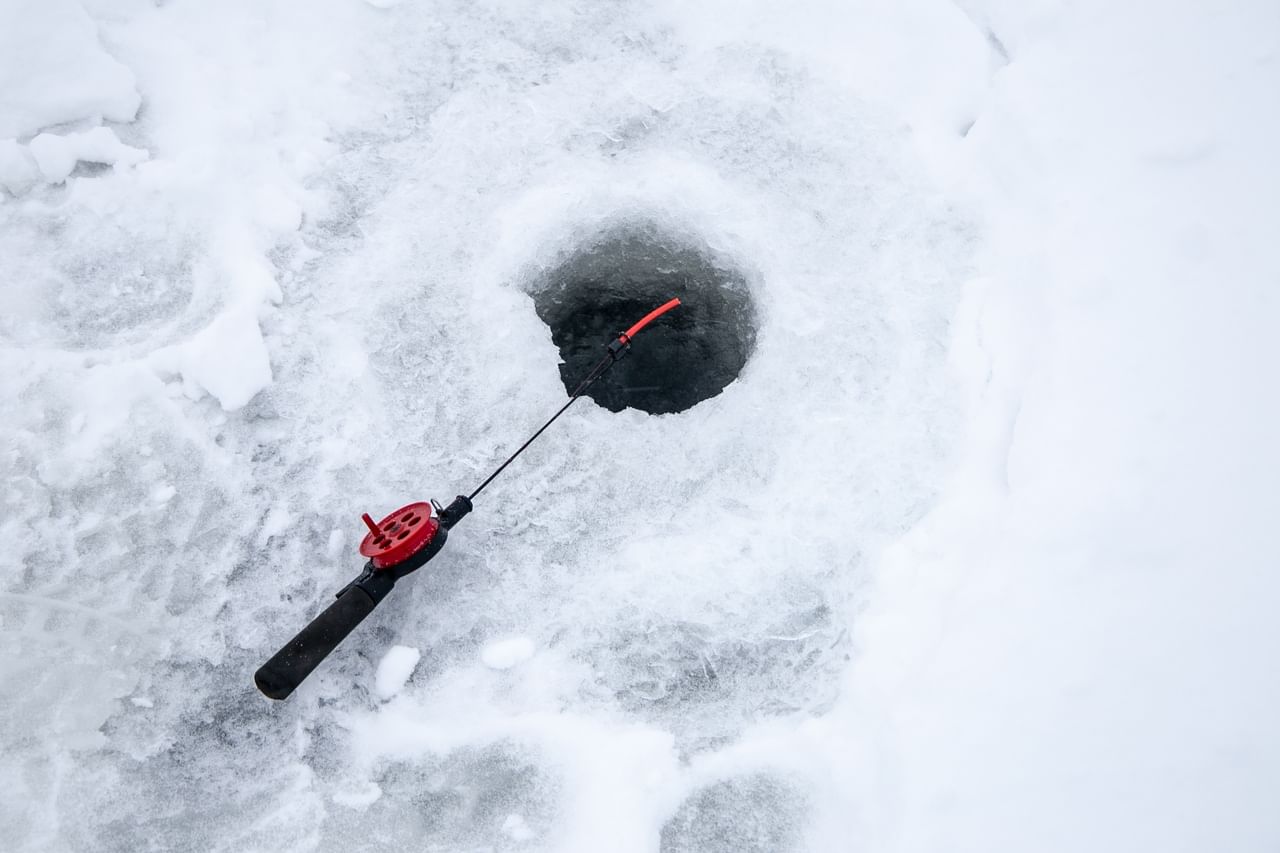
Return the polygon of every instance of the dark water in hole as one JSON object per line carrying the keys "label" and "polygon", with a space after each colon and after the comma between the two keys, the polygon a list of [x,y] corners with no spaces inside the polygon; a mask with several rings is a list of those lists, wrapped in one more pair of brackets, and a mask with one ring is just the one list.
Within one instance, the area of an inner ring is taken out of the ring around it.
{"label": "dark water in hole", "polygon": [[672,297],[679,297],[683,304],[638,334],[629,354],[587,392],[597,403],[615,412],[630,407],[653,413],[681,412],[719,393],[740,374],[755,344],[755,312],[742,277],[693,249],[673,247],[644,234],[611,238],[573,257],[546,277],[547,285],[534,295],[538,316],[549,325],[562,359],[561,376],[567,390],[572,391],[600,358],[607,343],[620,332]]}

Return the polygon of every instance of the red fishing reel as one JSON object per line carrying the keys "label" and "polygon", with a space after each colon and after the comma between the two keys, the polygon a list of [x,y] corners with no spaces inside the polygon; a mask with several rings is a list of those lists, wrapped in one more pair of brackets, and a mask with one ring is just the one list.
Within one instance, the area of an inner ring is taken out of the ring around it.
{"label": "red fishing reel", "polygon": [[415,502],[396,510],[377,523],[366,513],[361,516],[369,531],[359,545],[359,553],[371,560],[374,567],[381,569],[403,562],[429,544],[439,530],[439,521],[433,517],[433,506],[425,502]]}
{"label": "red fishing reel", "polygon": [[470,499],[460,496],[447,507],[440,507],[434,502],[415,502],[399,508],[375,523],[367,512],[361,516],[369,531],[359,544],[359,553],[370,560],[372,567],[377,570],[396,568],[405,573],[425,562],[443,545],[449,529],[472,509]]}

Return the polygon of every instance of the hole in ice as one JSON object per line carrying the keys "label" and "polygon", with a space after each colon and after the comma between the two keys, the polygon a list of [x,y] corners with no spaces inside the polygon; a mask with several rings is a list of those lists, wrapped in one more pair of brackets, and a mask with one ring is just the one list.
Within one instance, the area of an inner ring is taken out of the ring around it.
{"label": "hole in ice", "polygon": [[757,316],[744,273],[706,246],[643,223],[617,228],[582,246],[536,281],[532,287],[536,313],[550,328],[561,357],[561,378],[570,393],[603,355],[605,345],[621,331],[672,297],[680,297],[682,305],[639,334],[631,352],[586,393],[600,405],[614,412],[630,407],[654,414],[681,412],[718,394],[738,377],[756,345]]}

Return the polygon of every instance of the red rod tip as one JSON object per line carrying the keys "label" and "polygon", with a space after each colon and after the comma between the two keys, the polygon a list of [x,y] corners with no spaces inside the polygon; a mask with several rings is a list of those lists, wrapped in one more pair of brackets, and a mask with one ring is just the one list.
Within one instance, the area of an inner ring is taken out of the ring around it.
{"label": "red rod tip", "polygon": [[681,304],[680,298],[673,298],[666,303],[652,311],[638,322],[624,332],[620,337],[624,339],[628,340],[653,321],[662,315],[673,309]]}

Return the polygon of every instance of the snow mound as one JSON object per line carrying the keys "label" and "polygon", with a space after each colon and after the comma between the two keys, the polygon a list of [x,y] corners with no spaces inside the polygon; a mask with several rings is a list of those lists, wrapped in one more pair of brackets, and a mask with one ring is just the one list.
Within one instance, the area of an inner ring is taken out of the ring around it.
{"label": "snow mound", "polygon": [[421,653],[418,649],[406,646],[396,645],[388,650],[378,665],[375,677],[375,692],[383,699],[390,699],[399,693],[407,682],[421,659]]}
{"label": "snow mound", "polygon": [[0,5],[0,138],[21,137],[58,124],[86,119],[124,122],[133,121],[141,102],[133,73],[104,50],[95,23],[76,0],[10,0]]}
{"label": "snow mound", "polygon": [[85,162],[109,165],[134,165],[145,160],[149,156],[146,150],[124,145],[110,128],[98,127],[84,132],[62,135],[42,133],[34,137],[29,144],[28,149],[45,180],[51,183],[60,183],[70,175],[78,162]]}
{"label": "snow mound", "polygon": [[248,306],[221,313],[206,328],[178,346],[154,353],[149,360],[160,372],[181,375],[189,396],[197,398],[205,391],[216,398],[224,410],[233,411],[242,407],[271,382],[272,372],[268,353],[254,312]]}

